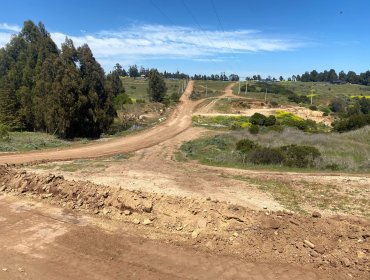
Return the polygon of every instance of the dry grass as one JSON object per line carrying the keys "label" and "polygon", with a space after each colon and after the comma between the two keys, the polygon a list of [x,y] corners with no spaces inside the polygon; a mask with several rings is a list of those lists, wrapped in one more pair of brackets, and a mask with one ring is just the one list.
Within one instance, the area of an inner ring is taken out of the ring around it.
{"label": "dry grass", "polygon": [[370,198],[368,189],[354,185],[349,186],[340,185],[315,183],[302,180],[293,181],[275,178],[273,179],[238,176],[233,176],[234,179],[244,181],[268,193],[286,208],[301,213],[309,213],[314,210],[325,211],[329,213],[335,213],[356,215],[370,217]]}
{"label": "dry grass", "polygon": [[238,139],[246,138],[252,140],[265,146],[276,147],[293,144],[302,145],[307,145],[317,147],[320,151],[322,155],[322,160],[317,163],[318,167],[330,167],[334,169],[344,169],[350,171],[358,171],[362,170],[367,171],[370,169],[370,126],[346,133],[321,133],[313,134],[307,133],[291,128],[287,128],[282,132],[276,132],[272,131],[267,133],[261,133],[257,135],[253,135],[246,131],[238,131],[232,132],[232,135]]}

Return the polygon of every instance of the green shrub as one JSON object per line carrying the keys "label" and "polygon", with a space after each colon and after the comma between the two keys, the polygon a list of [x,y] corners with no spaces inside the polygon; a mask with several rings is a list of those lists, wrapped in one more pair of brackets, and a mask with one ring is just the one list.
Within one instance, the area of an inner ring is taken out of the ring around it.
{"label": "green shrub", "polygon": [[211,138],[210,138],[205,141],[205,144],[208,145],[212,145],[217,147],[218,149],[223,150],[227,149],[228,148],[228,144],[222,136],[216,136]]}
{"label": "green shrub", "polygon": [[342,120],[335,121],[333,125],[335,130],[339,132],[343,132],[352,130],[360,128],[365,126],[370,125],[370,114],[365,115],[357,114],[358,115],[353,115],[345,119],[340,119]]}
{"label": "green shrub", "polygon": [[192,141],[189,141],[182,144],[181,149],[186,155],[193,155],[194,151],[194,145]]}
{"label": "green shrub", "polygon": [[175,92],[171,94],[170,97],[171,101],[175,103],[179,102],[180,96],[178,93]]}
{"label": "green shrub", "polygon": [[316,105],[311,105],[310,104],[309,109],[313,111],[317,111],[318,109]]}
{"label": "green shrub", "polygon": [[280,150],[285,156],[283,163],[284,165],[292,167],[301,167],[299,168],[308,167],[313,167],[314,165],[315,160],[321,156],[321,154],[317,148],[316,147],[308,146],[289,145],[287,146],[283,146],[279,148]]}
{"label": "green shrub", "polygon": [[252,124],[249,128],[249,132],[252,134],[258,134],[259,132],[259,126],[254,124]]}
{"label": "green shrub", "polygon": [[249,161],[255,164],[280,164],[284,161],[285,157],[281,150],[276,148],[260,147],[249,153],[248,158]]}
{"label": "green shrub", "polygon": [[250,118],[250,122],[254,125],[262,125],[260,126],[264,125],[267,118],[263,114],[257,113],[253,114]]}
{"label": "green shrub", "polygon": [[143,99],[136,99],[136,103],[139,104],[143,104],[147,102]]}
{"label": "green shrub", "polygon": [[248,139],[241,139],[243,140],[239,140],[236,144],[236,150],[241,152],[242,153],[248,153],[253,150],[257,148],[259,146],[256,143]]}
{"label": "green shrub", "polygon": [[7,125],[1,124],[0,125],[0,141],[8,141],[10,138],[9,133],[10,129]]}
{"label": "green shrub", "polygon": [[190,96],[191,101],[192,100],[196,100],[201,99],[201,93],[197,91],[193,90]]}
{"label": "green shrub", "polygon": [[275,116],[271,115],[267,117],[264,124],[266,126],[274,126],[276,124],[276,120],[277,121]]}
{"label": "green shrub", "polygon": [[133,104],[132,100],[126,93],[122,93],[118,95],[113,99],[113,103],[116,109],[120,109],[124,104]]}

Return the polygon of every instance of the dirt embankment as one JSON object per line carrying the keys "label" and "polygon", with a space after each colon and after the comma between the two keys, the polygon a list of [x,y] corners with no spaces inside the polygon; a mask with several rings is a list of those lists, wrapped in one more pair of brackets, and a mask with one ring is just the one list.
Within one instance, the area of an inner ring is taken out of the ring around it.
{"label": "dirt embankment", "polygon": [[314,217],[300,216],[288,211],[254,211],[240,206],[214,200],[210,198],[201,200],[119,189],[86,182],[68,181],[60,176],[41,176],[0,166],[0,192],[23,196],[30,196],[55,205],[60,205],[64,207],[137,225],[137,227],[145,227],[144,233],[148,236],[161,238],[165,237],[166,241],[181,245],[189,245],[218,254],[230,254],[252,262],[288,263],[314,267],[331,275],[333,279],[367,279],[370,275],[370,223],[368,219],[336,217],[332,218],[322,218],[318,212]]}

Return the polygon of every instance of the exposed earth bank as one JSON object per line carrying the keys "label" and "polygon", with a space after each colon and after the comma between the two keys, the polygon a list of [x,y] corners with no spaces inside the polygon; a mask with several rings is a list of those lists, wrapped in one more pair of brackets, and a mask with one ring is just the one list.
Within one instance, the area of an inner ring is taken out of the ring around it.
{"label": "exposed earth bank", "polygon": [[[370,275],[370,221],[365,218],[352,218],[340,216],[325,218],[318,213],[306,217],[287,211],[254,211],[244,207],[209,198],[197,199],[135,191],[98,185],[89,182],[69,181],[60,176],[43,176],[5,167],[0,167],[0,211],[1,237],[0,264],[6,271],[0,271],[0,279],[55,279],[58,272],[57,279],[65,279],[69,277],[85,279],[98,279],[104,275],[104,279],[116,279],[122,277],[129,279],[182,279],[290,279],[368,279]],[[50,205],[63,207],[63,213],[56,213]],[[40,270],[36,268],[43,263],[51,265]],[[26,202],[29,197],[43,204]],[[104,225],[100,222],[101,218],[106,219]],[[59,251],[60,257],[53,259]],[[16,196],[17,203],[11,199]]]}

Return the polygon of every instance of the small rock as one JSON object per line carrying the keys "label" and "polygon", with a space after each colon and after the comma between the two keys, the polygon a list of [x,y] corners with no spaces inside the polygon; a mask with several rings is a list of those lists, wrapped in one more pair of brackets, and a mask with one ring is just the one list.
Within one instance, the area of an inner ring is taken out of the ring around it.
{"label": "small rock", "polygon": [[276,215],[280,217],[280,216],[284,216],[284,212],[280,210],[279,209],[276,213]]}
{"label": "small rock", "polygon": [[263,206],[263,209],[267,209],[267,206]]}
{"label": "small rock", "polygon": [[240,235],[236,232],[234,232],[233,235],[234,237],[238,237]]}
{"label": "small rock", "polygon": [[146,225],[150,225],[152,222],[148,219],[144,219],[143,223],[141,224]]}
{"label": "small rock", "polygon": [[357,236],[354,234],[349,234],[348,237],[350,239],[357,239]]}
{"label": "small rock", "polygon": [[315,258],[316,258],[320,256],[319,253],[315,252],[317,251],[312,250],[310,253],[311,256]]}
{"label": "small rock", "polygon": [[207,220],[205,219],[200,219],[199,221],[198,219],[197,226],[201,229],[205,229],[207,226]]}
{"label": "small rock", "polygon": [[127,215],[131,215],[131,211],[129,210],[125,210],[124,209],[123,214],[127,216]]}
{"label": "small rock", "polygon": [[106,208],[105,207],[102,211],[103,214],[106,215],[110,213],[112,211],[110,209]]}
{"label": "small rock", "polygon": [[193,231],[191,236],[192,236],[193,239],[196,239],[198,236],[200,232],[199,233],[199,229],[198,231],[197,229]]}
{"label": "small rock", "polygon": [[184,228],[181,226],[180,226],[176,227],[177,232],[178,231],[180,231]]}
{"label": "small rock", "polygon": [[317,218],[321,218],[322,217],[321,213],[320,213],[316,211],[312,213],[312,217]]}
{"label": "small rock", "polygon": [[324,254],[325,252],[325,247],[324,246],[319,244],[320,245],[316,245],[314,250],[318,253],[320,254]]}
{"label": "small rock", "polygon": [[20,272],[24,272],[24,269],[21,267],[19,267],[18,270]]}
{"label": "small rock", "polygon": [[3,273],[4,272],[7,272],[9,270],[6,268],[2,268]]}
{"label": "small rock", "polygon": [[206,198],[207,201],[211,201],[211,198],[209,197]]}
{"label": "small rock", "polygon": [[272,229],[279,229],[281,225],[277,220],[270,220],[269,223],[269,227]]}
{"label": "small rock", "polygon": [[315,245],[308,240],[304,240],[304,244],[311,248],[312,249],[316,248],[315,247]]}
{"label": "small rock", "polygon": [[363,259],[367,256],[366,255],[365,253],[361,251],[357,251],[357,258],[359,259]]}
{"label": "small rock", "polygon": [[295,220],[290,220],[290,224],[291,223],[295,225],[299,226],[299,222]]}
{"label": "small rock", "polygon": [[348,258],[344,258],[342,259],[342,263],[345,267],[349,267],[351,264],[349,259]]}
{"label": "small rock", "polygon": [[133,223],[138,225],[139,223],[140,225],[140,221],[138,219],[134,219],[133,222]]}

